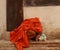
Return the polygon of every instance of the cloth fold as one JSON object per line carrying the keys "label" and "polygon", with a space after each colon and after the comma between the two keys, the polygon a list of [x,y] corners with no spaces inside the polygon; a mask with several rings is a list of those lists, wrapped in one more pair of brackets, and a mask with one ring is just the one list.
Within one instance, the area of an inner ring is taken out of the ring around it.
{"label": "cloth fold", "polygon": [[26,32],[29,30],[32,30],[36,32],[41,33],[43,31],[41,23],[39,19],[37,18],[29,18],[31,19],[27,19],[23,21],[21,25],[17,28],[10,32],[10,41],[14,43],[17,48],[17,50],[23,50],[24,47],[28,47],[29,43],[28,44],[29,40],[28,42],[28,37]]}

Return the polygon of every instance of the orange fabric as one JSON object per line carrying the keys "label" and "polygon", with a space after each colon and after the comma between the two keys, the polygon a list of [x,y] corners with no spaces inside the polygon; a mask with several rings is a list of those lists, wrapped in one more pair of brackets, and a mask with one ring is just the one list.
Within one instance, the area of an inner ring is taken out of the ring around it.
{"label": "orange fabric", "polygon": [[10,41],[14,43],[18,50],[23,50],[24,47],[28,47],[28,41],[27,32],[26,34],[27,30],[34,30],[34,31],[39,33],[42,32],[42,27],[40,22],[38,18],[30,18],[32,19],[27,19],[23,21],[21,25],[17,28],[10,32]]}

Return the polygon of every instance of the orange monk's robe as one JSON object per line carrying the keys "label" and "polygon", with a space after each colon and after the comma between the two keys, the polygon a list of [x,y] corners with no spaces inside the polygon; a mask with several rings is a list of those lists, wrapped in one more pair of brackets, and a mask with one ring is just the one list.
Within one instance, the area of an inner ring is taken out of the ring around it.
{"label": "orange monk's robe", "polygon": [[42,28],[41,23],[38,18],[29,18],[31,19],[27,19],[23,21],[21,25],[17,28],[10,32],[10,41],[14,43],[18,50],[23,50],[24,47],[28,47],[28,37],[26,32],[28,31],[26,30],[32,30],[39,33],[42,33]]}

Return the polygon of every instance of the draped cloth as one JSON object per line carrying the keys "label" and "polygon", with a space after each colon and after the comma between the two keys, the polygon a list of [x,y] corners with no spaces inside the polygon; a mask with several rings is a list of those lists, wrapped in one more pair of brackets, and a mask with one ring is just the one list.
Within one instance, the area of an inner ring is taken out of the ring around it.
{"label": "draped cloth", "polygon": [[23,48],[28,47],[29,43],[28,42],[28,37],[26,32],[28,31],[26,30],[32,30],[39,33],[42,32],[42,28],[40,20],[37,18],[29,18],[31,19],[27,19],[23,21],[19,27],[10,32],[10,41],[14,43],[17,48],[17,50],[23,50]]}

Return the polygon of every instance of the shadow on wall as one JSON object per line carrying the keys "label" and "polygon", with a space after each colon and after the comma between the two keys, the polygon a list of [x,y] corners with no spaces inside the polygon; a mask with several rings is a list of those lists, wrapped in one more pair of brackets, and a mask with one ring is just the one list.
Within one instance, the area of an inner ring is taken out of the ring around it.
{"label": "shadow on wall", "polygon": [[60,28],[55,28],[57,29],[51,28],[47,27],[49,28],[44,28],[45,32],[44,33],[46,34],[47,38],[47,40],[51,40],[60,39]]}
{"label": "shadow on wall", "polygon": [[10,33],[5,31],[0,35],[0,40],[5,40],[9,41],[10,39]]}

